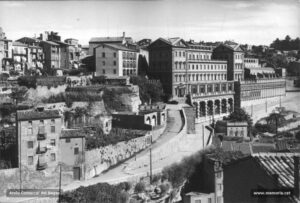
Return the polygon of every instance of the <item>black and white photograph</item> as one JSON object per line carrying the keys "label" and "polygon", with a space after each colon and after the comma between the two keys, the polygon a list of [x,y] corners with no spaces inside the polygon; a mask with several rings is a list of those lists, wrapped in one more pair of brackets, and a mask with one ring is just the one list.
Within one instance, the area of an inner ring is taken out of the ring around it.
{"label": "black and white photograph", "polygon": [[300,0],[0,0],[0,203],[300,203]]}

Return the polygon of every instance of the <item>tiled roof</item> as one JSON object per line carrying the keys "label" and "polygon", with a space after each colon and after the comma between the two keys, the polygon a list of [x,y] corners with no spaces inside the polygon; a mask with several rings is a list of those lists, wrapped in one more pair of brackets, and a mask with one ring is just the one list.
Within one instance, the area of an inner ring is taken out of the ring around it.
{"label": "tiled roof", "polygon": [[66,129],[62,131],[61,134],[60,138],[81,138],[86,136],[86,133],[81,129]]}
{"label": "tiled roof", "polygon": [[51,41],[41,41],[43,42],[51,45],[58,46],[59,46],[59,44]]}
{"label": "tiled roof", "polygon": [[119,50],[129,51],[133,52],[137,52],[137,50],[129,48],[123,45],[115,44],[103,44],[106,46]]}
{"label": "tiled roof", "polygon": [[258,155],[254,156],[254,158],[267,173],[271,175],[276,174],[278,175],[278,181],[281,187],[293,188],[294,186],[294,161],[292,156],[286,156],[283,154],[278,155],[276,154],[269,153],[269,154]]}
{"label": "tiled roof", "polygon": [[59,118],[61,117],[59,110],[47,110],[39,111],[35,109],[30,109],[32,110],[22,110],[17,112],[18,119],[19,121],[34,120],[44,119]]}
{"label": "tiled roof", "polygon": [[27,47],[27,45],[23,43],[16,41],[15,41],[11,44],[14,46],[22,46]]}
{"label": "tiled roof", "polygon": [[[98,43],[113,42],[121,42],[123,41],[123,37],[93,37],[95,38],[90,38],[92,39],[88,42],[91,43]],[[125,40],[128,41],[133,41],[131,37],[125,37]]]}
{"label": "tiled roof", "polygon": [[274,152],[276,149],[276,145],[272,143],[253,143],[252,146],[252,152],[255,153],[270,152]]}
{"label": "tiled roof", "polygon": [[[279,154],[270,153],[264,154],[266,153],[262,154],[259,154],[255,156],[254,157],[255,160],[262,168],[264,170],[272,177],[274,178],[274,175],[277,175],[278,179],[277,180],[280,187],[293,189],[294,187],[294,180],[295,182],[294,173],[294,169],[295,167],[294,160],[293,156],[298,156],[299,158],[299,152],[298,154],[290,153],[277,153]],[[299,202],[300,198],[294,195],[289,198],[294,202]]]}

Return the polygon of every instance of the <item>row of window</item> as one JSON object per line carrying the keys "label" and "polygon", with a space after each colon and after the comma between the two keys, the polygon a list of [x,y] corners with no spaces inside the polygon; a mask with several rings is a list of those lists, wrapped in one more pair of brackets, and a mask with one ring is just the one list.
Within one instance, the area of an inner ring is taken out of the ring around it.
{"label": "row of window", "polygon": [[234,74],[234,80],[242,80],[242,74]]}
{"label": "row of window", "polygon": [[243,64],[234,64],[234,68],[237,69],[241,69],[239,70],[243,69]]}
{"label": "row of window", "polygon": [[122,58],[125,59],[136,59],[137,55],[136,53],[132,52],[122,52]]}
{"label": "row of window", "polygon": [[[34,147],[34,141],[27,141],[27,148],[29,149],[33,149]],[[56,140],[54,139],[50,139],[50,145],[52,146],[56,146]]]}
{"label": "row of window", "polygon": [[[33,165],[33,156],[28,156],[28,165]],[[55,153],[51,153],[50,155],[51,159],[51,161],[56,161],[56,154]]]}
{"label": "row of window", "polygon": [[[50,131],[51,133],[55,133],[56,132],[55,123],[55,119],[51,119],[50,126]],[[29,135],[33,135],[33,130],[32,121],[28,121],[28,125],[27,134]],[[39,131],[41,131],[45,132],[44,120],[40,120],[38,128]]]}
{"label": "row of window", "polygon": [[243,60],[247,63],[258,63],[258,59],[252,59],[246,58]]}
{"label": "row of window", "polygon": [[[227,65],[225,64],[189,64],[188,68],[190,69],[188,70],[207,70],[205,69],[210,70],[225,70],[227,69]],[[175,62],[175,69],[184,69],[184,71],[186,67],[186,63],[184,62]]]}
{"label": "row of window", "polygon": [[[123,61],[123,68],[136,68],[136,65],[135,61]],[[105,66],[106,65],[106,61],[102,61],[102,66]],[[113,61],[113,66],[116,66],[117,64],[117,62],[115,61]]]}
{"label": "row of window", "polygon": [[235,54],[235,59],[242,59],[242,54]]}
{"label": "row of window", "polygon": [[211,54],[189,54],[189,57],[187,57],[191,60],[211,60]]}
{"label": "row of window", "polygon": [[175,75],[175,82],[186,82],[186,80],[187,78],[187,81],[204,81],[223,80],[227,80],[227,74],[188,74],[187,77],[186,76],[186,74],[177,74],[179,75]]}

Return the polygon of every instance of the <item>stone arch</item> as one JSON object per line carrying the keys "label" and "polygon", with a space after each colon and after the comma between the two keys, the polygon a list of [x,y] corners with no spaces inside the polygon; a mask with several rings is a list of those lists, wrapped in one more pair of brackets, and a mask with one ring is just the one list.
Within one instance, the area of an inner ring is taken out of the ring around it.
{"label": "stone arch", "polygon": [[195,113],[197,119],[199,116],[199,107],[198,102],[193,102],[193,105],[195,108],[196,115]]}
{"label": "stone arch", "polygon": [[149,115],[146,120],[146,124],[151,125],[151,119]]}
{"label": "stone arch", "polygon": [[228,101],[228,111],[229,113],[233,112],[234,108],[233,107],[233,98],[229,98]]}
{"label": "stone arch", "polygon": [[221,102],[221,113],[227,113],[227,100],[226,99],[222,99]]}
{"label": "stone arch", "polygon": [[155,115],[153,115],[152,118],[152,126],[156,126],[156,123],[157,119]]}
{"label": "stone arch", "polygon": [[209,116],[213,115],[213,112],[214,104],[212,100],[209,100],[207,103],[207,112],[208,116]]}
{"label": "stone arch", "polygon": [[216,99],[218,100],[215,100],[215,114],[220,114],[221,112],[221,104],[220,100]]}
{"label": "stone arch", "polygon": [[205,117],[206,115],[206,107],[207,109],[206,102],[204,101],[202,101],[198,104],[200,104],[199,107],[200,113],[200,117]]}

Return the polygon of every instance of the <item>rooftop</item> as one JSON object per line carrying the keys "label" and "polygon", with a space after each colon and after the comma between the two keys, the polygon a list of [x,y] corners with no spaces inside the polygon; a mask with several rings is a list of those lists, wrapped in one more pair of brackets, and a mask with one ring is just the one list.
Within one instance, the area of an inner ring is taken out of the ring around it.
{"label": "rooftop", "polygon": [[62,130],[60,138],[82,138],[86,136],[86,133],[81,129],[65,129],[63,130]]}
{"label": "rooftop", "polygon": [[[104,43],[103,45],[106,46],[114,49],[126,51],[137,52],[137,50],[133,49],[130,48],[120,44],[112,44]],[[101,45],[100,45],[95,48],[102,46],[102,45]]]}
{"label": "rooftop", "polygon": [[288,188],[294,188],[294,160],[292,156],[283,153],[281,154],[270,153],[266,153],[264,154],[259,154],[254,156],[254,158],[257,162],[269,175],[273,176],[274,174],[279,176],[278,177],[278,181],[280,185],[280,186]]}
{"label": "rooftop", "polygon": [[[124,38],[122,37],[93,37],[95,38],[91,38],[89,42],[90,43],[98,43],[113,42],[122,42]],[[128,41],[133,41],[131,37],[125,37],[125,40]]]}
{"label": "rooftop", "polygon": [[37,109],[23,110],[17,111],[18,120],[20,121],[33,120],[45,119],[60,118],[61,116],[59,110],[52,110],[54,109],[48,110],[40,109],[40,111],[37,107]]}

